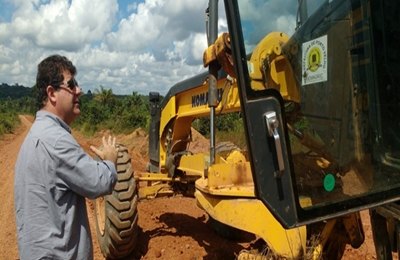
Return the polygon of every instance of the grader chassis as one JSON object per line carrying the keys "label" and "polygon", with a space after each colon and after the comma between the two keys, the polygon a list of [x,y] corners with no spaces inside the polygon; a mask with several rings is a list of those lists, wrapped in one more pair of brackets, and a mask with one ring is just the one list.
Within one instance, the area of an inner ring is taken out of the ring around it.
{"label": "grader chassis", "polygon": [[[98,235],[103,254],[110,258],[121,258],[133,251],[137,238],[137,203],[139,199],[174,193],[176,185],[185,187],[189,194],[193,191],[198,205],[214,220],[226,228],[232,228],[252,233],[260,237],[276,257],[292,259],[340,259],[347,243],[357,248],[365,240],[358,210],[372,209],[374,236],[381,240],[377,242],[378,256],[390,258],[397,229],[387,229],[388,223],[397,224],[395,201],[400,197],[400,143],[398,118],[395,111],[400,109],[400,90],[397,69],[400,63],[396,32],[400,25],[393,12],[400,9],[400,4],[394,0],[325,0],[308,16],[308,1],[299,1],[298,28],[291,38],[280,32],[269,32],[264,29],[269,18],[262,15],[263,4],[258,1],[252,9],[250,1],[234,0],[224,2],[229,31],[217,37],[218,0],[211,0],[208,9],[209,22],[207,26],[209,46],[204,55],[204,64],[209,71],[174,85],[161,102],[158,93],[150,93],[151,114],[152,118],[149,136],[149,167],[147,173],[137,173],[135,180],[127,151],[122,150],[118,162],[118,183],[111,195],[96,203]],[[248,149],[242,151],[233,149],[227,156],[220,156],[215,141],[215,122],[219,114],[241,112]],[[191,123],[202,116],[210,119],[210,151],[203,153],[191,153],[187,148],[191,141]],[[250,15],[248,10],[260,10],[260,15]],[[310,248],[306,242],[312,240],[314,245]],[[137,185],[143,181],[149,186]]]}

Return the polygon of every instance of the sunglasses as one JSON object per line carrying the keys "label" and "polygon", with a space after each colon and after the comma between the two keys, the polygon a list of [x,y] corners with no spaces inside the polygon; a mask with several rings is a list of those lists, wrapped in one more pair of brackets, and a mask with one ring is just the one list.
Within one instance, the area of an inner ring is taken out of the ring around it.
{"label": "sunglasses", "polygon": [[[66,83],[67,87],[71,90],[73,90],[77,87],[79,87],[78,82],[74,79],[76,78],[72,78]],[[63,83],[60,86],[65,84]]]}
{"label": "sunglasses", "polygon": [[[77,88],[79,88],[79,84],[78,83],[75,79],[76,78],[71,78],[70,80],[65,83],[64,82],[58,83],[53,83],[52,85],[57,88],[61,88],[68,89],[72,91],[73,91]],[[65,84],[68,87],[64,87]]]}

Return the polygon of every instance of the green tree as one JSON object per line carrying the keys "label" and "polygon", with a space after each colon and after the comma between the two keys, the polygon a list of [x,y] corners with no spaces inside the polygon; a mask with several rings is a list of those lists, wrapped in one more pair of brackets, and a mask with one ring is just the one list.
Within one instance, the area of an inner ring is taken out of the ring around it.
{"label": "green tree", "polygon": [[112,89],[107,89],[102,86],[100,86],[100,89],[96,89],[95,91],[95,95],[94,99],[100,103],[102,105],[108,108],[113,108],[115,104],[115,97],[112,91]]}

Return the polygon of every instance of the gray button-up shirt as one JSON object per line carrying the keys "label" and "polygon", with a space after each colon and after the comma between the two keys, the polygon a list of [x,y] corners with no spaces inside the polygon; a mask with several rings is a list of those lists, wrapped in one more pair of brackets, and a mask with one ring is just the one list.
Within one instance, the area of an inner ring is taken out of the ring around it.
{"label": "gray button-up shirt", "polygon": [[117,179],[116,169],[113,163],[108,161],[96,161],[86,154],[73,137],[69,126],[59,118],[47,111],[39,111],[33,124],[21,147],[15,168],[15,204],[19,251],[21,259],[93,259],[93,251],[85,201],[85,197],[93,199],[99,196],[111,193]]}

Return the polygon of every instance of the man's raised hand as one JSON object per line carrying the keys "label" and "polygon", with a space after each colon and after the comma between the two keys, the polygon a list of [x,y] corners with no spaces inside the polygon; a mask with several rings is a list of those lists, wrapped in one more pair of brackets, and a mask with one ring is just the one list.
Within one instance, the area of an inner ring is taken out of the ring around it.
{"label": "man's raised hand", "polygon": [[91,151],[93,152],[99,157],[103,160],[108,160],[112,162],[116,165],[118,154],[118,148],[116,145],[116,138],[114,137],[109,136],[107,141],[105,136],[104,135],[102,139],[103,145],[102,150],[99,149],[93,146],[90,146]]}

